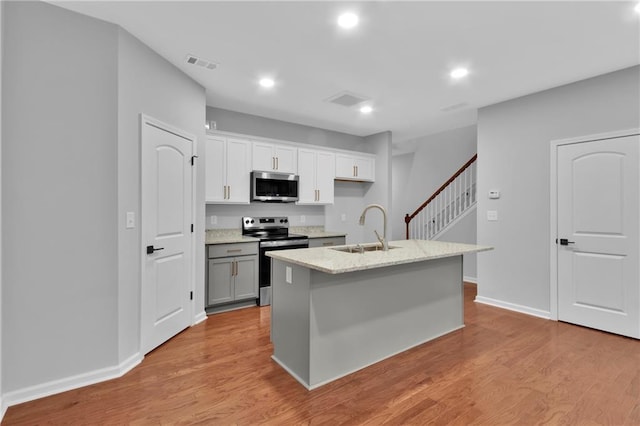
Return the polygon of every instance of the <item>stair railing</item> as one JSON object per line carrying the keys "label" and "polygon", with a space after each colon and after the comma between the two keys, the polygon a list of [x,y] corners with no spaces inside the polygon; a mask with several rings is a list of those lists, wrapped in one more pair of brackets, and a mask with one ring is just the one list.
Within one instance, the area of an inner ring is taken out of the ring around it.
{"label": "stair railing", "polygon": [[431,239],[445,228],[476,203],[476,167],[477,153],[468,161],[420,206],[411,214],[405,214],[406,234],[406,239]]}

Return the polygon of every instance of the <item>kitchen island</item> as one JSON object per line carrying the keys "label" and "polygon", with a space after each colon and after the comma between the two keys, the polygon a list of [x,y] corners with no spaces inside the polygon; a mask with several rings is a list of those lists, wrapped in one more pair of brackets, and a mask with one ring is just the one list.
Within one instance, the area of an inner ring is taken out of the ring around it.
{"label": "kitchen island", "polygon": [[370,251],[375,245],[351,247],[355,252],[346,251],[349,247],[322,248],[287,250],[268,253],[272,260],[272,276],[271,335],[274,347],[273,359],[308,389],[312,389],[430,340],[464,327],[463,304],[462,254],[491,250],[491,247],[423,240],[390,241],[388,251]]}

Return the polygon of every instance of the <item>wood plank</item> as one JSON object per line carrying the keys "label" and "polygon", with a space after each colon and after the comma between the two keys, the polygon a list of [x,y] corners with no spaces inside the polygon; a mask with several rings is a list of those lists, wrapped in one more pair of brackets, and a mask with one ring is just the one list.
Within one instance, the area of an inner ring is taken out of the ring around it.
{"label": "wood plank", "polygon": [[564,323],[545,320],[474,303],[475,285],[465,285],[465,328],[414,348],[310,392],[305,389],[270,359],[272,348],[269,338],[269,307],[256,307],[213,315],[205,322],[183,332],[149,354],[140,365],[121,378],[11,407],[7,411],[2,425],[65,424],[364,424],[372,425],[389,424],[640,424],[640,341]]}

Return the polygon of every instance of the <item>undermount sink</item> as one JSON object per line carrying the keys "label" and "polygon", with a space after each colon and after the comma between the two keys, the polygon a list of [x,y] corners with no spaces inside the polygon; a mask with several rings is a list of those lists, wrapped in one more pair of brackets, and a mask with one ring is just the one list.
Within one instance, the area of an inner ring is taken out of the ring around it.
{"label": "undermount sink", "polygon": [[[362,254],[366,252],[382,251],[383,248],[381,244],[367,244],[361,245],[357,244],[353,245],[332,248],[330,249],[337,251],[348,253],[357,253]],[[398,247],[389,247],[389,249],[395,249]]]}

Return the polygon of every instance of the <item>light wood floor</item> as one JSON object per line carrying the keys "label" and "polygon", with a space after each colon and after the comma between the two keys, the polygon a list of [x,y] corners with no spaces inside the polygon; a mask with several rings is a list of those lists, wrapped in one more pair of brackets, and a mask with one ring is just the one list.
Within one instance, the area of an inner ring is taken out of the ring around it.
{"label": "light wood floor", "polygon": [[640,341],[575,326],[536,318],[474,303],[475,287],[467,284],[465,291],[465,328],[401,354],[310,392],[306,390],[270,359],[272,347],[269,341],[269,308],[252,308],[210,316],[207,321],[185,331],[148,355],[141,364],[122,378],[8,408],[3,425],[58,424],[305,424],[483,424],[490,425],[513,424],[582,424],[640,425]]}

